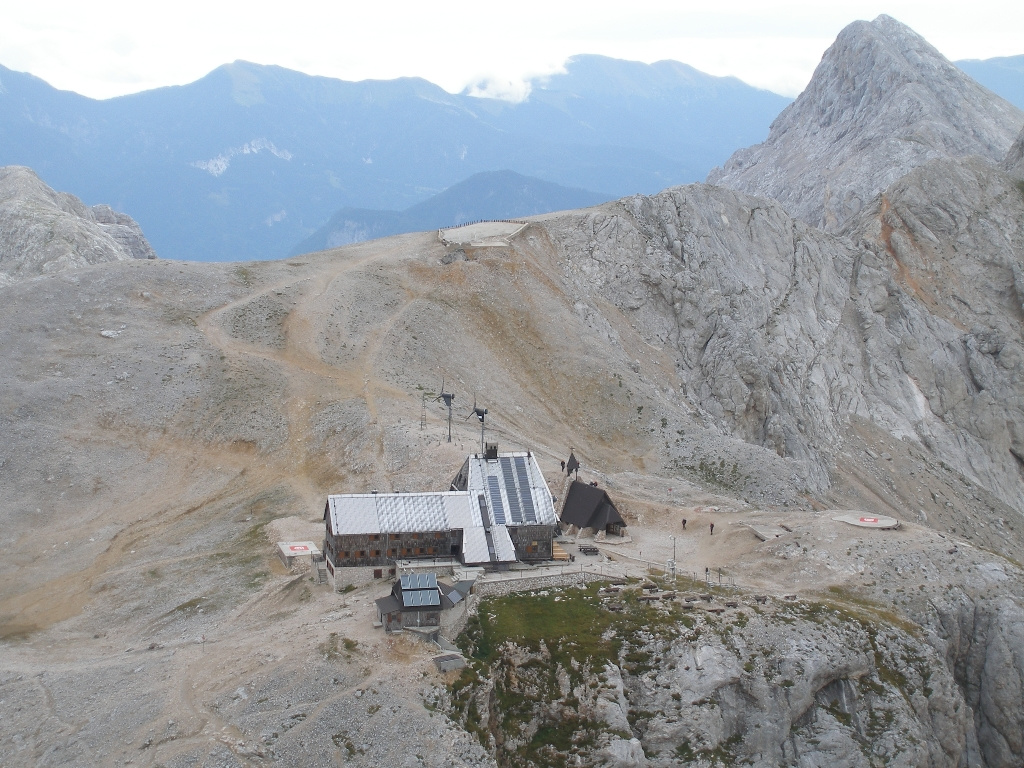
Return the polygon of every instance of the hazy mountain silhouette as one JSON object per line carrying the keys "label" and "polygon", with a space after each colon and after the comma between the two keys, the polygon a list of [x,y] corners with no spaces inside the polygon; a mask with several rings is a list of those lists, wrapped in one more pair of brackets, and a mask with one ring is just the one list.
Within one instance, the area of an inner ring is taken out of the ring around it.
{"label": "hazy mountain silhouette", "polygon": [[1024,55],[1000,57],[982,60],[963,60],[954,62],[960,69],[987,88],[1019,108],[1024,110]]}
{"label": "hazy mountain silhouette", "polygon": [[573,189],[506,170],[478,173],[438,194],[403,211],[344,208],[335,213],[327,223],[293,249],[294,255],[391,235],[459,225],[470,221],[519,217],[592,206],[608,201],[610,196],[579,189]]}
{"label": "hazy mountain silhouette", "polygon": [[610,198],[697,180],[737,148],[765,138],[771,120],[790,100],[728,78],[713,77],[672,61],[649,65],[583,55],[568,62],[566,73],[535,82],[529,98],[518,104],[448,92],[422,79],[348,82],[243,62],[221,66],[197,82],[99,101],[55,89],[38,78],[0,67],[0,164],[30,165],[50,185],[78,195],[87,203],[104,202],[135,217],[161,257],[208,260],[267,258],[282,256],[342,207],[403,210],[479,172],[503,168],[569,187],[592,189]]}

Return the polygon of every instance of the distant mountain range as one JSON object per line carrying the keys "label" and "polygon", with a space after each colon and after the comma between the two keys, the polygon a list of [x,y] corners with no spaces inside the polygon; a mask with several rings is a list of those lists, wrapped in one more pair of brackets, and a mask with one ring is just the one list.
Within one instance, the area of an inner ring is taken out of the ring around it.
{"label": "distant mountain range", "polygon": [[55,89],[36,77],[0,68],[0,165],[31,166],[47,184],[79,196],[88,204],[102,202],[133,216],[161,257],[207,260],[283,257],[343,207],[402,211],[479,172],[506,169],[564,186],[590,189],[608,198],[699,180],[735,149],[763,139],[773,118],[790,100],[730,78],[713,77],[674,61],[645,64],[583,55],[568,61],[565,73],[534,81],[530,96],[521,103],[451,94],[422,79],[347,82],[242,62],[222,66],[195,83],[99,101]]}
{"label": "distant mountain range", "polygon": [[[0,68],[0,165],[29,165],[50,186],[72,193],[89,205],[104,203],[135,218],[160,257],[199,260],[257,259],[283,257],[331,221],[358,221],[353,231],[389,232],[395,216],[478,173],[503,169],[608,199],[700,180],[739,148],[763,141],[773,120],[791,100],[729,78],[713,77],[678,62],[639,63],[587,55],[571,58],[564,73],[534,80],[528,99],[518,103],[447,92],[422,79],[348,82],[243,62],[224,65],[194,83],[100,101],[55,89],[36,77]],[[962,69],[999,94],[1021,107],[1024,57],[958,62]],[[515,199],[515,191],[494,192],[495,198]],[[352,210],[393,212],[354,216]]]}
{"label": "distant mountain range", "polygon": [[295,255],[391,235],[459,225],[470,221],[528,216],[555,211],[588,207],[608,201],[612,196],[570,188],[505,170],[479,173],[403,211],[373,210],[353,208],[342,208],[322,227],[292,250]]}
{"label": "distant mountain range", "polygon": [[983,60],[962,60],[953,63],[982,85],[1024,111],[1024,55],[1001,57]]}

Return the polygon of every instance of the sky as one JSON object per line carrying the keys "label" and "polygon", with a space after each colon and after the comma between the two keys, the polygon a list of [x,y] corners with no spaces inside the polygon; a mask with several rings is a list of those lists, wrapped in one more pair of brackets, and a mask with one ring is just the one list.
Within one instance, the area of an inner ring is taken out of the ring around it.
{"label": "sky", "polygon": [[836,0],[829,2],[750,0],[590,0],[518,0],[508,3],[389,0],[328,2],[305,0],[231,2],[188,0],[157,4],[128,0],[36,0],[8,3],[0,13],[0,66],[36,75],[56,87],[98,99],[195,81],[220,65],[239,59],[348,80],[420,76],[454,93],[464,89],[514,100],[526,96],[528,79],[559,71],[570,55],[586,53],[647,62],[672,58],[714,75],[732,75],[758,87],[793,97],[803,89],[826,48],[847,23],[887,13],[917,31],[951,60],[1024,54],[1024,1],[975,0],[971,2]]}

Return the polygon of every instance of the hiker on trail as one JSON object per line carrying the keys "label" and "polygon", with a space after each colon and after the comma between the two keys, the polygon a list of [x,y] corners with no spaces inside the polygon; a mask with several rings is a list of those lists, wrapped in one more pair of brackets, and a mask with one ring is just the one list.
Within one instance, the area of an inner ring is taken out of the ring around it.
{"label": "hiker on trail", "polygon": [[714,527],[715,527],[713,522],[711,522],[710,525],[710,535],[712,535],[713,537]]}
{"label": "hiker on trail", "polygon": [[706,581],[709,581],[710,577],[710,574],[709,567],[706,567],[705,571]]}
{"label": "hiker on trail", "polygon": [[686,528],[687,520],[686,518],[682,518],[682,527],[684,531]]}

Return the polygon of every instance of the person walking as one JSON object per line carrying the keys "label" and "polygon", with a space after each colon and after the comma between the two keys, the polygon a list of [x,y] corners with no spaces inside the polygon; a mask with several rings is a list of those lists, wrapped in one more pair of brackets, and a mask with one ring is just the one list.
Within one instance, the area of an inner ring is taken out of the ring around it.
{"label": "person walking", "polygon": [[710,535],[712,535],[713,537],[714,527],[715,527],[713,522],[711,522],[710,525]]}
{"label": "person walking", "polygon": [[686,518],[682,518],[682,527],[684,531],[686,528],[687,520]]}

